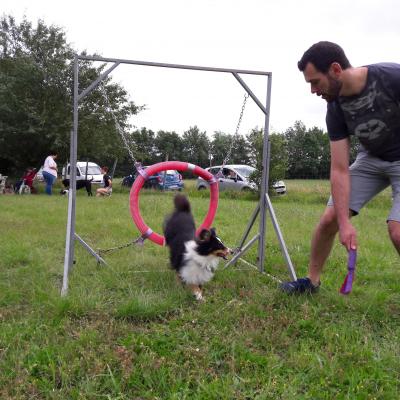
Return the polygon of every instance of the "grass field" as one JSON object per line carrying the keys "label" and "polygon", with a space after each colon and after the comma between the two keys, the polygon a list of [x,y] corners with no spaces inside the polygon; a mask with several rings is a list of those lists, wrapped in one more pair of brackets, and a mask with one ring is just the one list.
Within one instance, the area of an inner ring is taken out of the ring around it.
{"label": "grass field", "polygon": [[[0,196],[0,399],[297,399],[400,399],[400,304],[399,259],[388,238],[385,220],[390,207],[390,192],[383,192],[354,221],[359,233],[359,249],[356,279],[352,294],[345,298],[337,293],[346,273],[346,255],[343,247],[336,243],[324,274],[321,291],[315,296],[288,297],[280,292],[274,280],[243,263],[231,268],[218,270],[214,280],[205,287],[206,302],[198,303],[176,281],[168,266],[168,250],[148,242],[142,247],[131,247],[104,256],[109,267],[98,266],[93,258],[77,243],[75,254],[76,263],[70,277],[70,289],[67,297],[60,298],[65,240],[67,198],[56,195]],[[306,274],[311,234],[327,199],[330,185],[321,181],[287,181],[288,194],[272,200],[288,249],[299,276]],[[95,248],[104,249],[128,242],[139,235],[129,215],[128,191],[116,186],[111,198],[90,198],[78,191],[76,232]],[[251,194],[222,193],[215,223],[219,234],[230,247],[237,245],[258,200]],[[162,218],[171,211],[173,194],[148,191],[141,196],[141,210],[146,221],[155,231],[161,231]],[[272,227],[268,223],[265,271],[281,279],[289,279]],[[208,206],[207,193],[196,193],[190,181],[187,190],[197,222],[203,218]],[[256,263],[256,247],[246,255],[247,262]]]}

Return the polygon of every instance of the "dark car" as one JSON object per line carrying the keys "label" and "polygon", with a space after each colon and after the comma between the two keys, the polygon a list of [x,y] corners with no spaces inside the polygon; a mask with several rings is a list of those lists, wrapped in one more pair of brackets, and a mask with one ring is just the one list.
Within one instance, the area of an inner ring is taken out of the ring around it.
{"label": "dark car", "polygon": [[[143,186],[145,188],[149,188],[163,190],[182,190],[184,186],[183,180],[181,175],[178,171],[174,170],[168,170],[159,172],[153,175],[148,178]],[[137,177],[137,173],[129,175],[123,178],[122,183],[123,186],[131,187]],[[142,167],[145,169],[146,167]]]}

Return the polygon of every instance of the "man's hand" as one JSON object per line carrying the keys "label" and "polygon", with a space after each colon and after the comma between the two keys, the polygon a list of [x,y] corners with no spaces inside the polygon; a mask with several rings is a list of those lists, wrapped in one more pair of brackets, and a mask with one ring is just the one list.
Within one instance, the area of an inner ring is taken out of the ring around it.
{"label": "man's hand", "polygon": [[353,225],[349,222],[339,227],[339,239],[341,244],[345,246],[348,251],[357,249],[357,234],[356,230]]}

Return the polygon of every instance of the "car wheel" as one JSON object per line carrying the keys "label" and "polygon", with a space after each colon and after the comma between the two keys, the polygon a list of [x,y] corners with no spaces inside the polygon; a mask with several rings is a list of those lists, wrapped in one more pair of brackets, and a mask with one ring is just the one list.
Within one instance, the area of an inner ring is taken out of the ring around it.
{"label": "car wheel", "polygon": [[204,186],[200,186],[199,185],[198,190],[204,190],[207,188]]}

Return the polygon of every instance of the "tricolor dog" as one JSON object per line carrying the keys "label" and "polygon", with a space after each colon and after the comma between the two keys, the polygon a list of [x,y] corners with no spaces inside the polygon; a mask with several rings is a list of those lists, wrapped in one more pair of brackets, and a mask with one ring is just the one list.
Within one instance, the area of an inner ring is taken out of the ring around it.
{"label": "tricolor dog", "polygon": [[202,285],[209,281],[213,278],[216,269],[221,258],[226,259],[227,255],[231,252],[217,236],[214,228],[202,230],[197,238],[195,235],[195,225],[188,199],[183,195],[177,194],[174,200],[175,210],[166,220],[164,224],[164,234],[166,243],[170,250],[170,260],[171,266],[177,273],[181,281],[189,287],[197,300],[203,300]]}

